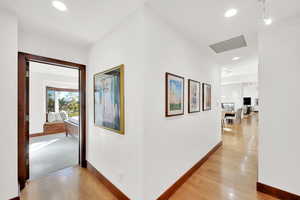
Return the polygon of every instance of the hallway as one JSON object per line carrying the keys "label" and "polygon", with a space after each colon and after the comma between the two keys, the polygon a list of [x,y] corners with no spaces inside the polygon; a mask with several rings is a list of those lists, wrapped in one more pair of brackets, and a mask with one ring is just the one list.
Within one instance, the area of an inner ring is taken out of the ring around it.
{"label": "hallway", "polygon": [[[277,199],[261,193],[256,192],[257,162],[257,134],[258,116],[254,113],[251,117],[245,118],[240,126],[227,126],[223,136],[223,146],[215,153],[208,160],[169,200],[225,200],[229,199],[246,200],[273,200]],[[76,167],[66,169],[43,178],[31,181],[24,191],[22,191],[22,200],[51,200],[55,199],[82,200],[114,200],[116,199],[89,171]]]}
{"label": "hallway", "polygon": [[223,146],[208,159],[205,164],[194,173],[189,179],[169,200],[181,200],[185,199],[192,200],[225,200],[229,199],[246,200],[275,200],[276,198],[271,197],[262,193],[256,192],[257,168],[257,154],[258,114],[253,114],[250,116],[243,119],[241,125],[232,126],[228,125],[226,127],[222,137],[223,141]]}

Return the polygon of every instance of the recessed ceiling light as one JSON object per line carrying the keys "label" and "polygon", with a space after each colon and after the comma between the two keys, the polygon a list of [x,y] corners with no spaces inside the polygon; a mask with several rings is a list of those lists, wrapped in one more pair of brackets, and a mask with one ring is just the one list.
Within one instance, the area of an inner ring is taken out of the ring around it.
{"label": "recessed ceiling light", "polygon": [[238,12],[237,9],[230,9],[226,11],[224,15],[227,19],[228,18],[235,16],[237,13]]}
{"label": "recessed ceiling light", "polygon": [[233,57],[232,60],[235,61],[240,59],[240,57]]}
{"label": "recessed ceiling light", "polygon": [[62,2],[60,1],[54,0],[56,1],[52,1],[52,6],[58,10],[61,11],[66,11],[67,9],[66,5]]}
{"label": "recessed ceiling light", "polygon": [[265,25],[271,25],[273,21],[271,18],[265,18],[264,21]]}

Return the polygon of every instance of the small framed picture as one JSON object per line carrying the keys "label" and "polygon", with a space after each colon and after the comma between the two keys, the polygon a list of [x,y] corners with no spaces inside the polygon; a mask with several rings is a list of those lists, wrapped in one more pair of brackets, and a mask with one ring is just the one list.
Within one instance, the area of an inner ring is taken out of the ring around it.
{"label": "small framed picture", "polygon": [[206,111],[211,110],[211,85],[206,83],[203,83],[202,86],[203,103],[202,105],[203,107],[203,111]]}
{"label": "small framed picture", "polygon": [[165,113],[166,117],[176,116],[179,115],[183,115],[184,113],[184,77],[169,73],[166,73],[166,108]]}
{"label": "small framed picture", "polygon": [[193,80],[189,79],[188,82],[188,112],[191,113],[200,112],[201,109],[200,104],[201,100],[200,102],[201,85],[200,82]]}

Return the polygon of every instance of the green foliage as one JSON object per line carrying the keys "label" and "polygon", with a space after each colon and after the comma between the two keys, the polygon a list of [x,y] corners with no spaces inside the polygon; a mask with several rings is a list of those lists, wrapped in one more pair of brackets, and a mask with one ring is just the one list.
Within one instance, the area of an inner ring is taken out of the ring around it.
{"label": "green foliage", "polygon": [[67,97],[63,97],[59,99],[58,98],[59,104],[59,110],[62,111],[62,110],[67,112],[69,116],[71,115],[75,116],[76,113],[79,113],[79,102],[77,98],[73,96],[65,96]]}
{"label": "green foliage", "polygon": [[55,96],[54,91],[48,91],[48,97],[47,97],[48,99],[48,103],[47,108],[48,112],[55,112]]}
{"label": "green foliage", "polygon": [[48,102],[47,108],[48,112],[55,112],[55,96],[58,96],[59,111],[66,111],[70,117],[79,115],[79,96],[78,92],[69,92],[59,91],[61,92],[50,90],[47,95],[47,104]]}
{"label": "green foliage", "polygon": [[75,112],[73,113],[69,113],[68,116],[70,117],[79,116],[79,112]]}
{"label": "green foliage", "polygon": [[181,110],[181,103],[177,104],[170,104],[170,110]]}

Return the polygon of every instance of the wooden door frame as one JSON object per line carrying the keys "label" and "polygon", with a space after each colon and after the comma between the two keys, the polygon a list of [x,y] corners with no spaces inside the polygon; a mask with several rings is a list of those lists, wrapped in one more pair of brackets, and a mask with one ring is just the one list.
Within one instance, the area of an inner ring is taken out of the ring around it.
{"label": "wooden door frame", "polygon": [[26,158],[29,154],[29,120],[26,112],[29,111],[29,96],[26,91],[28,90],[27,86],[26,81],[28,81],[26,73],[26,68],[29,67],[29,62],[35,62],[57,66],[71,68],[79,70],[79,79],[80,101],[80,133],[79,156],[79,163],[81,167],[85,168],[87,167],[86,156],[86,66],[84,65],[61,60],[39,56],[21,52],[18,52],[18,178],[21,189],[25,187],[25,183],[29,178],[29,170],[26,163]]}

